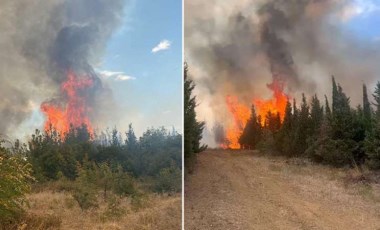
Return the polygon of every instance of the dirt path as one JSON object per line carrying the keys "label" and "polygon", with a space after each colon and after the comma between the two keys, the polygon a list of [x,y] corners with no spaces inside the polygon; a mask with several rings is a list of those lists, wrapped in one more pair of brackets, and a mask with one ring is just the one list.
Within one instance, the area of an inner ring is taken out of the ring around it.
{"label": "dirt path", "polygon": [[195,173],[187,178],[185,189],[185,230],[206,229],[332,229],[361,229],[380,230],[380,203],[377,199],[378,188],[364,185],[359,187],[345,186],[342,179],[343,170],[332,169],[325,166],[319,166],[288,163],[284,159],[263,157],[256,156],[255,152],[210,150],[199,154],[198,163]]}

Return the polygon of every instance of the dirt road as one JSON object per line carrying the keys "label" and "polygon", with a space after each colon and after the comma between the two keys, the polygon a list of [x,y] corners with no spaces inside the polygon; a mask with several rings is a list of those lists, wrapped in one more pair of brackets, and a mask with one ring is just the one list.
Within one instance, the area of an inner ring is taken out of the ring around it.
{"label": "dirt road", "polygon": [[222,229],[315,229],[359,229],[380,230],[380,201],[378,196],[380,189],[374,185],[347,185],[342,178],[347,174],[347,170],[340,170],[318,165],[307,164],[296,160],[291,161],[279,158],[269,157],[261,157],[253,151],[231,151],[209,150],[199,155],[196,171],[186,179],[185,186],[185,230]]}

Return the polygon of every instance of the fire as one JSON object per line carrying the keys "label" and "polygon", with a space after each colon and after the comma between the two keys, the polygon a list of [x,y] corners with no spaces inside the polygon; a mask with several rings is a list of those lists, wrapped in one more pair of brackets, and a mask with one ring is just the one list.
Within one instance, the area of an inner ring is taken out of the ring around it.
{"label": "fire", "polygon": [[233,96],[227,96],[226,101],[228,108],[234,119],[234,123],[226,130],[226,143],[222,144],[222,148],[238,149],[240,148],[239,139],[248,120],[250,116],[250,108],[244,105],[239,103],[237,97]]}
{"label": "fire", "polygon": [[261,99],[255,99],[254,98],[253,103],[255,107],[257,116],[261,116],[261,123],[263,126],[265,122],[265,118],[268,112],[275,114],[279,113],[280,115],[281,120],[283,120],[285,113],[286,105],[289,98],[283,91],[284,89],[284,83],[280,81],[274,81],[270,84],[268,84],[268,88],[273,91],[273,96],[272,98],[267,100]]}
{"label": "fire", "polygon": [[61,104],[58,104],[50,102],[46,102],[42,103],[41,108],[46,117],[44,128],[47,131],[52,128],[56,130],[60,135],[64,136],[69,130],[71,125],[75,128],[86,124],[89,133],[92,134],[93,130],[88,114],[91,109],[87,103],[86,95],[84,95],[85,90],[90,88],[93,84],[93,80],[88,76],[81,76],[80,78],[71,70],[67,72],[67,79],[62,83],[60,88],[62,95],[64,95],[65,102]]}
{"label": "fire", "polygon": [[[239,139],[243,131],[246,124],[249,119],[251,114],[250,110],[250,106],[245,105],[239,103],[236,96],[226,96],[226,102],[227,106],[234,119],[234,123],[227,128],[225,135],[225,143],[222,143],[220,146],[225,149],[229,148],[232,149],[240,149]],[[279,113],[282,121],[285,114],[286,105],[288,100],[288,95],[284,93],[284,83],[279,80],[274,80],[272,83],[267,85],[269,89],[273,92],[273,98],[265,100],[260,98],[256,99],[253,99],[253,104],[255,107],[257,116],[261,116],[261,122],[264,126],[266,114],[269,112],[276,114]]]}

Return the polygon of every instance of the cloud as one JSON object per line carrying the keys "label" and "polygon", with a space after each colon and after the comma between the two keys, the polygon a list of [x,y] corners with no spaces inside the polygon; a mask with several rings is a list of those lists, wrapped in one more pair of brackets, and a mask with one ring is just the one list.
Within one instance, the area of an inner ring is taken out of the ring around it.
{"label": "cloud", "polygon": [[103,71],[98,71],[98,72],[104,80],[105,79],[111,79],[111,78],[115,80],[116,81],[120,81],[135,80],[136,78],[132,76],[127,75],[123,72],[117,71],[119,72],[113,71],[109,71],[105,70]]}
{"label": "cloud", "polygon": [[154,53],[164,50],[166,50],[170,48],[171,42],[167,40],[162,40],[159,44],[152,49],[152,53]]}
{"label": "cloud", "polygon": [[121,75],[117,75],[115,79],[115,81],[123,81],[130,80],[134,80],[137,78],[128,75],[124,75],[120,74]]}
{"label": "cloud", "polygon": [[340,14],[342,21],[347,21],[353,18],[361,15],[365,15],[378,11],[380,11],[380,6],[377,4],[372,0],[354,0],[354,1],[342,8],[341,15]]}

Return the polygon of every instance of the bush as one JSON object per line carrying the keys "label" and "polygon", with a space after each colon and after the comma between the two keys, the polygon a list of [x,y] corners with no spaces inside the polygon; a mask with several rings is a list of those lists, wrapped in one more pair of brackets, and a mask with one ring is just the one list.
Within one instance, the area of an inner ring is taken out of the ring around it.
{"label": "bush", "polygon": [[171,167],[162,169],[156,179],[156,182],[154,187],[154,191],[159,193],[170,192],[176,193],[181,191],[182,183],[182,174],[180,169],[179,168],[172,165]]}
{"label": "bush", "polygon": [[121,196],[133,196],[137,194],[138,192],[136,188],[135,187],[134,180],[131,176],[126,173],[123,172],[121,167],[119,165],[118,170],[114,175],[113,188],[113,192],[118,195]]}
{"label": "bush", "polygon": [[24,211],[22,206],[25,201],[25,194],[29,192],[31,188],[30,183],[33,179],[31,176],[32,169],[30,164],[20,156],[11,156],[4,151],[6,150],[0,149],[0,214],[0,223],[4,223],[14,218]]}
{"label": "bush", "polygon": [[338,140],[334,140],[326,138],[322,141],[318,142],[318,145],[314,145],[313,148],[307,150],[307,152],[311,158],[317,161],[324,163],[329,164],[340,167],[352,164],[354,159],[352,154],[357,146],[356,142],[349,140],[344,140],[340,139]]}
{"label": "bush", "polygon": [[83,211],[93,207],[98,207],[97,201],[96,194],[93,190],[86,188],[82,188],[79,188],[74,192],[73,197],[75,199],[82,210]]}

